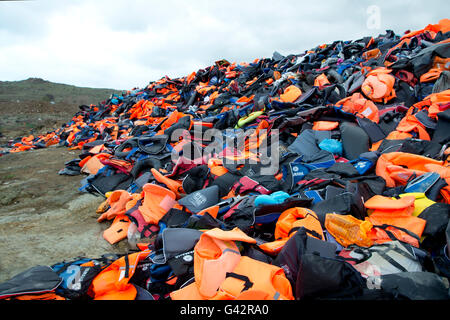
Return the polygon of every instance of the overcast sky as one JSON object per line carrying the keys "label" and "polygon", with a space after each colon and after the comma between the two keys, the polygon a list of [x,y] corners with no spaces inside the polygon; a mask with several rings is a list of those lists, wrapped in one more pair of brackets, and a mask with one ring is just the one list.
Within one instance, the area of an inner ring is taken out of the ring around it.
{"label": "overcast sky", "polygon": [[37,0],[33,1],[0,1],[0,81],[22,80],[31,77],[39,77],[50,81],[88,87],[112,88],[125,90],[145,85],[166,75],[173,78],[179,77],[209,66],[222,58],[234,62],[250,62],[257,58],[270,58],[275,50],[283,54],[297,54],[321,44],[341,40],[353,40],[366,36],[376,36],[388,29],[400,34],[407,30],[417,30],[449,16],[450,8],[449,1],[405,1],[391,0],[387,1],[269,0],[159,0]]}

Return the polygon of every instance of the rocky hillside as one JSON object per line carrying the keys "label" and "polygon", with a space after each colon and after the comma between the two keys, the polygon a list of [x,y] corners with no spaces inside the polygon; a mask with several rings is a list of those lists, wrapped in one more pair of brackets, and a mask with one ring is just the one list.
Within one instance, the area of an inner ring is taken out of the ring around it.
{"label": "rocky hillside", "polygon": [[111,94],[121,94],[123,91],[112,89],[79,87],[65,84],[55,83],[38,78],[28,78],[30,79],[19,81],[0,81],[0,146],[5,144],[10,140],[22,136],[41,133],[58,128],[65,122],[70,120],[73,115],[79,110],[79,106],[83,104],[95,104],[109,98]]}

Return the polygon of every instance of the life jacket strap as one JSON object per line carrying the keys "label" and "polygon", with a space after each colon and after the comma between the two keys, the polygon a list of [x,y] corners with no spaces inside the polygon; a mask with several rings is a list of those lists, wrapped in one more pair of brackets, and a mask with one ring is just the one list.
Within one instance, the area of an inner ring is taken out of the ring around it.
{"label": "life jacket strap", "polygon": [[[387,261],[392,265],[403,272],[405,272],[409,271],[400,264],[384,252],[378,252],[378,253],[381,257]],[[401,254],[404,256],[405,256],[402,252]],[[398,252],[397,250],[394,251]]]}
{"label": "life jacket strap", "polygon": [[392,227],[402,231],[406,233],[410,236],[419,241],[420,241],[420,237],[416,234],[405,228],[400,227],[392,225],[386,224],[382,224],[384,225],[373,225],[374,228],[379,228],[384,230],[392,240],[397,240],[402,241],[398,239],[388,230],[387,229],[388,227]]}
{"label": "life jacket strap", "polygon": [[231,272],[227,272],[226,275],[226,277],[232,277],[242,281],[244,281],[244,287],[241,291],[241,292],[245,291],[249,289],[253,286],[254,283],[250,281],[250,280],[247,276],[238,274]]}
{"label": "life jacket strap", "polygon": [[128,278],[129,276],[129,259],[128,255],[125,255],[124,260],[125,258],[125,278]]}
{"label": "life jacket strap", "polygon": [[[304,228],[305,232],[319,239],[323,239],[322,235],[321,235],[317,232],[314,230],[309,229],[303,226],[301,227],[295,227],[291,228],[288,234],[288,236],[302,228],[303,230]],[[308,212],[307,216],[309,214]],[[315,218],[317,219],[316,216]],[[306,216],[305,217],[306,219]]]}

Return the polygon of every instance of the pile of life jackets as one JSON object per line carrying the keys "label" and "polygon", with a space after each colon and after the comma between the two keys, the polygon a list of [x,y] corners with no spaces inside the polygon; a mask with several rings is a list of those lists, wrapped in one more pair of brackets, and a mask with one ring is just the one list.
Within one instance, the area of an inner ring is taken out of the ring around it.
{"label": "pile of life jackets", "polygon": [[83,105],[70,121],[54,132],[17,139],[1,150],[3,154],[57,145],[80,150],[78,158],[67,162],[59,174],[86,176],[78,190],[104,196],[97,210],[98,222],[109,224],[102,237],[111,244],[127,240],[131,251],[125,254],[106,254],[101,257],[81,257],[52,265],[32,267],[0,285],[0,299],[180,300],[212,300],[387,299],[432,300],[449,299],[450,257],[450,46],[450,20],[445,19],[419,30],[398,35],[389,30],[380,36],[320,45],[303,53],[284,56],[276,51],[271,58],[257,59],[250,63],[231,63],[225,59],[178,79],[164,77],[141,88],[115,95],[96,105]]}

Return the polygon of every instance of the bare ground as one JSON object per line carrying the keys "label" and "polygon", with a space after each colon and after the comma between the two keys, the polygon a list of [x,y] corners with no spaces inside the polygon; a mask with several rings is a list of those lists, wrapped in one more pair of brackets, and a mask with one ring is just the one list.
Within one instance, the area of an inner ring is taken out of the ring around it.
{"label": "bare ground", "polygon": [[56,129],[62,126],[62,124],[67,123],[79,109],[76,104],[58,103],[52,104],[48,102],[36,101],[29,101],[25,103],[3,102],[0,101],[0,146],[5,146],[11,140],[32,134],[36,136]]}
{"label": "bare ground", "polygon": [[77,158],[79,151],[69,151],[66,147],[53,147],[0,156],[0,283],[29,268],[38,265],[49,265],[81,256],[95,258],[107,253],[125,253],[128,249],[128,242],[124,240],[114,245],[110,245],[102,236],[103,231],[110,226],[110,222],[97,223],[98,215],[95,211],[105,198],[96,196],[78,191],[81,180],[86,176],[71,176],[59,175],[58,171],[63,168],[65,162]]}

